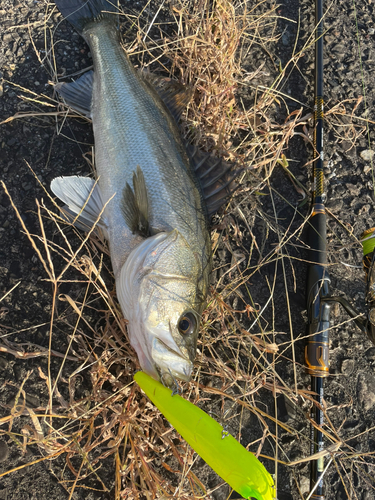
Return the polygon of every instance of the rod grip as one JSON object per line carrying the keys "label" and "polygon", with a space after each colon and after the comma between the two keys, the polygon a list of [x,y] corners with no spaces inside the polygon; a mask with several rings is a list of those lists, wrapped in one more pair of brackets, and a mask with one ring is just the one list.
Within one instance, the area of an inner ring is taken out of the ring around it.
{"label": "rod grip", "polygon": [[308,272],[307,287],[308,333],[308,343],[305,349],[305,359],[308,373],[313,376],[320,377],[327,377],[329,373],[329,339],[330,317],[330,302],[323,300],[329,298],[330,292],[330,279],[327,267],[326,242],[326,216],[323,204],[314,204],[313,213],[310,219],[309,236],[309,259],[310,263]]}
{"label": "rod grip", "polygon": [[329,339],[330,317],[330,302],[321,300],[329,296],[329,291],[330,279],[328,273],[325,268],[319,265],[311,265],[309,270],[308,279],[308,314],[309,318],[308,337],[308,342],[305,348],[305,360],[308,373],[313,376],[320,377],[327,377],[329,374]]}
{"label": "rod grip", "polygon": [[319,264],[324,266],[327,264],[326,241],[326,217],[325,208],[323,203],[315,203],[313,206],[313,211],[308,223],[309,225],[308,231],[309,257],[309,261],[314,264]]}

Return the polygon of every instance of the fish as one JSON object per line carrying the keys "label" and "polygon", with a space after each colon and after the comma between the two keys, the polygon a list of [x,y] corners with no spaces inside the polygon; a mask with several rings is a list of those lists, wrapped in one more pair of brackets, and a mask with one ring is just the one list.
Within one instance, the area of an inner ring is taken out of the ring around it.
{"label": "fish", "polygon": [[158,75],[144,74],[134,68],[120,42],[118,8],[115,2],[104,0],[55,0],[61,13],[83,37],[89,45],[93,60],[93,70],[82,75],[77,81],[56,84],[55,88],[68,105],[92,119],[97,179],[75,175],[55,178],[51,183],[51,190],[65,205],[65,209],[82,229],[92,227],[96,222],[108,241],[117,295],[124,317],[128,320],[127,329],[130,343],[136,352],[142,370],[168,387],[175,387],[176,379],[187,381],[191,379],[202,312],[207,298],[212,261],[209,218],[228,198],[234,190],[234,173],[227,163],[184,143],[178,128],[178,120],[190,97],[187,89],[177,82]]}

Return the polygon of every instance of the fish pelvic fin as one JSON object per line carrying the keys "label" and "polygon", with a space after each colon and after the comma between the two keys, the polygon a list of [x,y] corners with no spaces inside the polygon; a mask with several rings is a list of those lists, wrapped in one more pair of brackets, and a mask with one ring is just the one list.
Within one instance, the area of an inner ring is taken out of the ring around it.
{"label": "fish pelvic fin", "polygon": [[197,176],[201,189],[202,195],[205,201],[208,216],[212,215],[219,210],[219,208],[229,200],[238,187],[238,183],[236,182],[236,178],[244,169],[240,168],[236,168],[235,164],[229,163],[220,158],[214,157],[211,153],[206,153],[200,150],[195,146],[187,145],[186,149],[191,160],[196,177]]}
{"label": "fish pelvic fin", "polygon": [[70,83],[59,83],[53,87],[65,101],[68,106],[90,118],[91,116],[92,88],[93,88],[93,71],[88,71],[81,76],[78,80]]}
{"label": "fish pelvic fin", "polygon": [[121,206],[122,212],[126,223],[132,232],[146,237],[150,236],[149,217],[149,206],[147,188],[142,170],[138,164],[136,172],[133,173],[133,190],[127,182],[123,192]]}
{"label": "fish pelvic fin", "polygon": [[99,228],[103,230],[105,236],[108,240],[108,223],[105,212],[103,200],[99,186],[94,180],[86,177],[78,176],[69,176],[67,177],[58,177],[52,180],[50,187],[53,193],[62,201],[67,205],[63,207],[63,213],[67,216],[68,220],[81,230],[88,231],[96,223]]}
{"label": "fish pelvic fin", "polygon": [[86,25],[95,22],[99,22],[105,19],[108,20],[118,26],[118,0],[55,0],[56,5],[65,19],[66,18],[80,34],[82,33]]}

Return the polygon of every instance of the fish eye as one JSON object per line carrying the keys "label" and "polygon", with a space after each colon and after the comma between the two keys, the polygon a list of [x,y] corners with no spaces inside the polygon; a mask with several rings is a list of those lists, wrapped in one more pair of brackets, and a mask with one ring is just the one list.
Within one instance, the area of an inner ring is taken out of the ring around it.
{"label": "fish eye", "polygon": [[196,328],[197,322],[196,318],[194,314],[190,312],[185,312],[180,318],[178,322],[178,329],[180,334],[183,335],[188,335],[192,334],[195,330]]}

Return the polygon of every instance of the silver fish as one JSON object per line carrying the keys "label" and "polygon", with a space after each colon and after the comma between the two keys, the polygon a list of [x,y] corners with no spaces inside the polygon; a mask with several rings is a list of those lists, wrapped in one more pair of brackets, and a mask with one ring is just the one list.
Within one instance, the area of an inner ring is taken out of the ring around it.
{"label": "silver fish", "polygon": [[148,79],[135,70],[121,46],[118,30],[117,7],[106,0],[56,0],[56,4],[61,12],[81,34],[90,46],[95,70],[84,75],[76,82],[57,85],[57,90],[69,105],[92,118],[95,143],[95,158],[98,182],[88,178],[75,176],[55,178],[51,184],[51,189],[67,206],[72,214],[79,215],[80,222],[89,226],[98,220],[108,239],[118,298],[124,315],[128,322],[129,341],[137,353],[142,370],[171,387],[175,378],[188,381],[191,377],[201,315],[207,294],[209,275],[211,268],[211,247],[207,215],[219,206],[228,195],[233,176],[207,156],[195,151],[189,157],[182,141],[174,118],[159,94],[163,94],[175,115],[179,113],[182,94],[154,78],[157,91]]}

